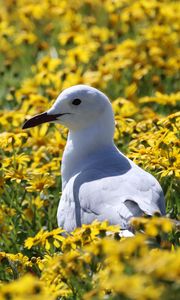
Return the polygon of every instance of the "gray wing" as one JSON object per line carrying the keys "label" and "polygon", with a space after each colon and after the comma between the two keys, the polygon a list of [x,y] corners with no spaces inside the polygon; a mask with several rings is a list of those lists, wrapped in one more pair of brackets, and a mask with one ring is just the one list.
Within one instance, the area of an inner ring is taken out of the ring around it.
{"label": "gray wing", "polygon": [[112,224],[120,224],[121,228],[128,228],[129,224],[129,219],[134,216],[139,216],[145,213],[152,216],[155,211],[165,215],[165,208],[163,192],[159,184],[154,177],[144,171],[136,166],[134,166],[128,171],[120,175],[115,174],[109,177],[98,169],[84,171],[75,178],[73,186],[73,190],[75,205],[77,226],[81,226],[82,223],[90,223],[95,219],[102,221],[103,220],[107,220]]}

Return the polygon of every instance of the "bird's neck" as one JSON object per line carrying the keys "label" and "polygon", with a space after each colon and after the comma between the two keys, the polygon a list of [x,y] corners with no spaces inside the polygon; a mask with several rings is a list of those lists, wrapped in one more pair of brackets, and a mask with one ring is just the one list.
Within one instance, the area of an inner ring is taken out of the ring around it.
{"label": "bird's neck", "polygon": [[114,147],[113,137],[114,133],[114,120],[110,121],[106,117],[99,120],[92,125],[86,128],[76,131],[71,130],[69,131],[67,143],[63,154],[61,170],[62,176],[62,183],[63,189],[71,177],[80,172],[84,169],[89,165],[93,163],[102,157],[106,153],[111,152]]}

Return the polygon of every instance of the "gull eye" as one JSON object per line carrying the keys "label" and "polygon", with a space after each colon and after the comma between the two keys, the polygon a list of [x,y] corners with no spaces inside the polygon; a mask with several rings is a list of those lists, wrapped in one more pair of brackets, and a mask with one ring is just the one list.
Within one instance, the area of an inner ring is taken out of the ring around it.
{"label": "gull eye", "polygon": [[81,102],[81,100],[77,98],[76,100],[75,98],[72,102],[73,105],[79,105]]}

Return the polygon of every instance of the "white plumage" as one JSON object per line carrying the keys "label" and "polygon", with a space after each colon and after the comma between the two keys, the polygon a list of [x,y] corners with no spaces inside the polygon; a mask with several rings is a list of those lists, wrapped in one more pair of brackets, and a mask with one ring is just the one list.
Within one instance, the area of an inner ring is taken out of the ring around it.
{"label": "white plumage", "polygon": [[151,175],[139,167],[121,153],[116,147],[113,141],[114,127],[114,116],[111,104],[107,97],[102,93],[96,89],[85,85],[78,85],[67,89],[61,93],[50,110],[29,120],[24,124],[23,128],[29,128],[48,121],[54,121],[63,124],[69,128],[68,140],[64,151],[61,168],[62,176],[62,196],[59,204],[57,216],[59,225],[69,232],[83,224],[91,223],[94,220],[107,220],[112,224],[120,224],[122,229],[129,229],[129,219],[134,216],[138,216],[144,213],[151,215],[157,211],[165,215],[165,206],[163,192],[157,180]]}

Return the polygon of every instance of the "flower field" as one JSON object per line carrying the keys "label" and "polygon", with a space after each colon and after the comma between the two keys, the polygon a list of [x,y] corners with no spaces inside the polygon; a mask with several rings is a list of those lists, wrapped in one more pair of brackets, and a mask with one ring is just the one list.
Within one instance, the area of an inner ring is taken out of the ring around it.
{"label": "flower field", "polygon": [[[115,300],[177,300],[180,293],[180,251],[179,244],[180,234],[179,223],[180,215],[180,51],[180,2],[173,0],[68,0],[46,0],[42,1],[30,0],[1,0],[0,19],[0,213],[0,300],[48,300],[71,299],[98,300],[102,299]],[[45,123],[40,126],[25,131],[21,129],[25,119],[48,109],[62,90],[76,84],[86,84],[94,86],[108,95],[112,102],[116,122],[115,141],[119,149],[140,166],[155,176],[161,184],[166,200],[167,217],[161,218],[156,214],[151,220],[145,216],[131,221],[136,235],[130,238],[121,238],[118,233],[119,226],[111,226],[105,221],[101,223],[95,222],[77,229],[70,235],[57,227],[56,214],[61,191],[60,163],[67,136],[67,129],[59,125]]]}

